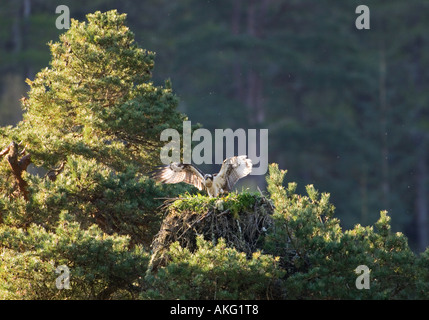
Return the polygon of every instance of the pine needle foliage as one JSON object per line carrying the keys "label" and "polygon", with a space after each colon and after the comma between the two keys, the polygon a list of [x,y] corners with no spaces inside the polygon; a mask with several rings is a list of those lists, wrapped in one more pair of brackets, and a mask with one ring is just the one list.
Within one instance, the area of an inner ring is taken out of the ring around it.
{"label": "pine needle foliage", "polygon": [[[285,189],[282,182],[287,171],[281,170],[274,163],[270,167],[270,173],[267,179],[269,192],[276,208],[274,215],[275,227],[266,239],[266,252],[279,256],[283,267],[288,272],[283,280],[283,298],[290,299],[428,299],[427,291],[422,288],[427,288],[427,268],[420,267],[427,264],[427,252],[418,257],[410,250],[406,237],[401,233],[392,233],[390,225],[390,218],[385,211],[381,211],[379,220],[373,226],[364,227],[358,224],[353,229],[343,231],[339,220],[333,217],[334,207],[329,202],[329,194],[319,194],[312,185],[307,186],[307,195],[302,196],[295,193],[296,184],[290,182]],[[367,266],[370,271],[370,289],[357,289],[356,282],[358,275],[354,270],[361,265]]]}
{"label": "pine needle foliage", "polygon": [[146,278],[152,287],[142,294],[142,298],[149,299],[265,299],[272,297],[272,286],[276,279],[280,277],[283,272],[278,266],[278,262],[276,258],[269,255],[265,255],[258,251],[249,259],[246,254],[228,246],[224,239],[220,239],[216,245],[204,239],[202,235],[197,237],[197,251],[191,252],[188,248],[184,248],[177,242],[172,244],[168,253],[170,261],[166,267],[160,269],[156,276],[150,276]]}
{"label": "pine needle foliage", "polygon": [[88,22],[73,21],[70,30],[61,35],[59,41],[49,43],[52,58],[50,66],[39,72],[33,80],[26,80],[30,86],[29,97],[23,101],[24,112],[24,120],[18,127],[33,156],[33,161],[44,166],[49,165],[53,167],[66,160],[68,155],[73,154],[95,159],[120,171],[132,164],[144,168],[150,163],[159,163],[159,133],[166,128],[180,128],[185,117],[176,111],[178,102],[168,81],[164,87],[155,86],[151,81],[155,54],[140,47],[134,40],[134,35],[125,24],[126,15],[113,10],[105,13],[98,12],[87,15]]}
{"label": "pine needle foliage", "polygon": [[[182,192],[187,189],[179,186],[159,186],[146,176],[159,163],[160,134],[164,128],[174,128],[181,132],[182,122],[187,118],[177,110],[178,101],[168,81],[162,86],[155,86],[151,80],[155,54],[140,47],[134,40],[134,35],[126,25],[126,15],[113,10],[103,13],[97,12],[87,15],[87,21],[72,20],[70,29],[59,37],[59,41],[49,43],[51,58],[49,66],[38,72],[33,80],[27,80],[29,87],[28,98],[22,98],[23,120],[14,127],[0,128],[0,297],[6,299],[95,299],[132,298],[136,296],[135,285],[147,269],[149,246],[162,221],[162,214],[157,209],[162,203],[161,197],[170,196],[170,192]],[[54,283],[58,275],[54,272],[59,265],[68,266],[71,272],[70,290],[58,290]]]}

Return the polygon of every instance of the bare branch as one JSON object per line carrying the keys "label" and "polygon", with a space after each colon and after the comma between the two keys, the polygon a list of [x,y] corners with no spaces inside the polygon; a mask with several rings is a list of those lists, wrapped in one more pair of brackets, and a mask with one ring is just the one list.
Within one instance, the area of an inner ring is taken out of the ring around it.
{"label": "bare branch", "polygon": [[4,149],[0,152],[0,156],[3,156],[8,153],[12,145],[12,143],[10,144]]}

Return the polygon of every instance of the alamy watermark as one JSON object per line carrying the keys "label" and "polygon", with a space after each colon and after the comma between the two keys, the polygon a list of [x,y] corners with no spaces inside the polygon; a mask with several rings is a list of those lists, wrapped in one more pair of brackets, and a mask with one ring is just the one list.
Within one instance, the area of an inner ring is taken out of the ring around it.
{"label": "alamy watermark", "polygon": [[[356,7],[355,12],[356,14],[360,14],[355,21],[355,25],[358,30],[366,29],[370,29],[370,10],[368,6],[364,5],[360,5]],[[55,13],[60,14],[57,18],[55,24],[56,28],[61,30],[62,29],[70,29],[70,8],[66,5],[58,5],[56,8]]]}
{"label": "alamy watermark", "polygon": [[368,6],[364,5],[359,5],[358,7],[357,5],[355,12],[357,14],[361,14],[356,18],[355,22],[355,25],[358,30],[366,29],[370,29],[370,10]]}
{"label": "alamy watermark", "polygon": [[356,280],[355,284],[357,289],[361,290],[364,289],[370,289],[370,269],[365,265],[360,265],[355,269],[355,273],[359,275]]}
{"label": "alamy watermark", "polygon": [[[268,166],[268,129],[248,129],[247,131],[241,128],[235,130],[229,129],[215,129],[214,138],[211,132],[207,129],[199,128],[192,133],[191,126],[191,121],[184,121],[183,124],[182,142],[180,133],[175,129],[168,128],[162,131],[160,137],[160,141],[169,142],[161,148],[160,157],[162,163],[167,165],[172,162],[182,162],[186,164],[213,164],[213,141],[215,150],[214,159],[214,164],[222,164],[225,158],[231,157],[235,155],[247,155],[252,161],[253,167],[251,175],[263,175],[267,172]],[[192,142],[199,142],[199,143],[192,148]],[[181,161],[181,148],[183,151],[182,155],[183,161]],[[234,152],[237,148],[237,153]]]}
{"label": "alamy watermark", "polygon": [[60,30],[63,29],[69,29],[70,27],[70,10],[68,6],[66,5],[59,5],[58,7],[57,5],[55,12],[56,14],[60,14],[57,18],[55,24],[56,28]]}
{"label": "alamy watermark", "polygon": [[65,289],[71,289],[70,286],[70,272],[69,268],[65,265],[61,265],[57,267],[55,271],[56,274],[60,274],[56,279],[56,288],[60,290]]}

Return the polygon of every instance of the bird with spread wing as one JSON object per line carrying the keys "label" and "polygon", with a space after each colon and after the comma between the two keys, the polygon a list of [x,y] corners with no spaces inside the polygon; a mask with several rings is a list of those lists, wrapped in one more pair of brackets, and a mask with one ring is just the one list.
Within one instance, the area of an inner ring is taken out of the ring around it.
{"label": "bird with spread wing", "polygon": [[245,155],[240,156],[236,156],[225,159],[219,172],[214,174],[205,174],[195,166],[188,164],[173,162],[169,165],[162,167],[160,170],[156,171],[152,177],[157,181],[169,184],[184,182],[195,186],[200,190],[206,190],[210,197],[216,197],[224,193],[230,192],[238,180],[248,175],[252,170],[252,161]]}

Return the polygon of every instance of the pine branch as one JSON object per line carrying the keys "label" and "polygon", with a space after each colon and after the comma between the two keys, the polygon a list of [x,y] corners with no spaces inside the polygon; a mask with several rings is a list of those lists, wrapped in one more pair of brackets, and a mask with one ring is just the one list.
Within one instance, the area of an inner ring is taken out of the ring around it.
{"label": "pine branch", "polygon": [[25,153],[25,148],[22,152],[18,152],[19,145],[13,141],[12,143],[0,152],[0,156],[5,156],[14,175],[20,192],[26,201],[28,201],[28,191],[27,189],[28,185],[26,181],[22,177],[22,173],[26,170],[28,166],[31,162],[31,154],[24,155],[19,161],[17,158]]}
{"label": "pine branch", "polygon": [[1,157],[8,153],[12,145],[12,143],[9,145],[4,149],[0,152],[0,157]]}

